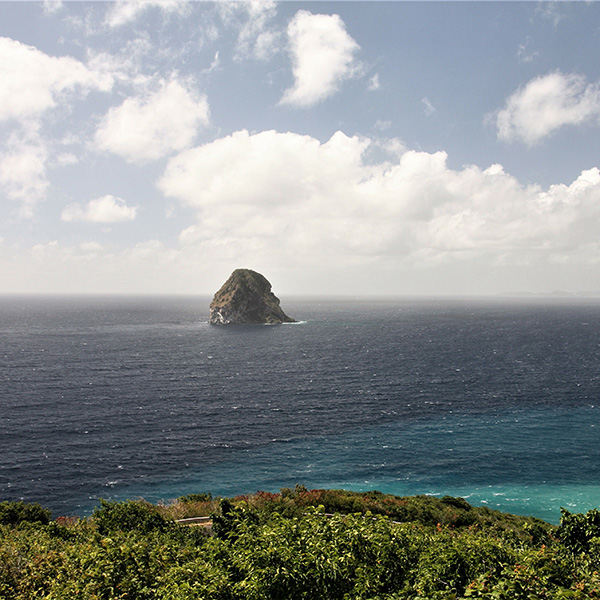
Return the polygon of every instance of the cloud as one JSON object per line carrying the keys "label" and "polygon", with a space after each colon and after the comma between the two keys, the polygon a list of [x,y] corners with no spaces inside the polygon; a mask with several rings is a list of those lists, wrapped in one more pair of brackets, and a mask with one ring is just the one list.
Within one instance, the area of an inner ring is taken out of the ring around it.
{"label": "cloud", "polygon": [[379,119],[374,123],[374,128],[381,131],[385,131],[391,128],[393,124],[392,121],[388,120],[383,120]]}
{"label": "cloud", "polygon": [[44,12],[47,14],[53,14],[63,9],[64,5],[63,0],[44,0],[42,4]]}
{"label": "cloud", "polygon": [[79,162],[79,159],[75,154],[67,152],[62,152],[56,156],[53,162],[55,166],[68,166],[80,163]]}
{"label": "cloud", "polygon": [[[178,246],[160,239],[114,245],[86,242],[70,246],[58,241],[36,245],[27,256],[5,243],[0,263],[21,289],[43,289],[49,291],[190,291],[190,285],[206,294],[221,283],[218,272],[225,273],[242,264],[271,274],[296,293],[319,289],[321,293],[367,293],[373,289],[394,293],[440,292],[440,281],[448,293],[499,292],[517,280],[530,288],[532,268],[555,282],[576,275],[582,290],[600,263],[600,168],[585,169],[573,182],[549,186],[525,186],[496,164],[484,169],[472,165],[457,170],[449,167],[446,154],[408,151],[371,162],[371,146],[380,142],[337,133],[324,143],[309,136],[270,131],[254,134],[242,131],[180,154],[170,160],[159,185],[164,192],[195,210],[198,220],[181,231]],[[92,216],[91,203],[73,209],[69,218],[108,222],[107,214],[130,211],[120,199],[109,200]]]}
{"label": "cloud", "polygon": [[551,1],[551,2],[536,3],[536,11],[542,18],[552,22],[553,27],[556,28],[563,20],[565,18],[564,9],[560,2],[555,2]]}
{"label": "cloud", "polygon": [[421,101],[424,106],[424,113],[428,116],[430,116],[437,112],[436,108],[427,97],[423,97]]}
{"label": "cloud", "polygon": [[578,125],[586,122],[597,121],[600,117],[600,85],[596,83],[588,83],[583,75],[571,74],[564,74],[559,71],[533,79],[509,97],[503,109],[498,112],[496,121],[498,138],[505,141],[519,140],[532,145],[553,133],[560,128],[567,125]]}
{"label": "cloud", "polygon": [[[0,186],[8,198],[21,202],[20,216],[31,217],[35,203],[43,199],[49,186],[47,178],[47,164],[53,153],[50,142],[42,138],[41,130],[45,113],[54,109],[69,110],[72,100],[84,97],[92,90],[107,92],[111,90],[114,82],[112,74],[107,70],[96,70],[69,56],[57,57],[50,56],[34,47],[6,37],[0,37],[0,122],[7,122],[13,130],[5,139],[0,152]],[[65,154],[53,162],[58,165],[64,164]]]}
{"label": "cloud", "polygon": [[375,141],[336,133],[325,144],[309,136],[271,131],[252,134],[241,130],[232,135],[186,151],[171,159],[158,185],[163,192],[198,210],[198,222],[181,232],[181,243],[235,259],[268,260],[275,250],[282,263],[293,265],[301,255],[303,262],[325,258],[331,267],[353,263],[397,261],[430,264],[475,259],[520,264],[542,260],[593,260],[595,253],[589,251],[600,235],[600,169],[585,170],[573,183],[552,186],[545,190],[538,186],[524,186],[497,164],[484,169],[471,165],[459,170],[449,169],[445,152],[393,152],[376,162],[366,160]]}
{"label": "cloud", "polygon": [[53,108],[69,94],[86,95],[91,89],[106,91],[111,89],[113,82],[109,74],[91,70],[79,61],[71,57],[52,57],[33,47],[5,37],[0,37],[0,120],[19,119],[37,117],[47,110]]}
{"label": "cloud", "polygon": [[380,89],[381,85],[379,79],[379,74],[376,74],[371,77],[369,81],[368,88],[366,88],[370,91],[376,91]]}
{"label": "cloud", "polygon": [[95,140],[99,149],[112,152],[133,163],[142,163],[158,159],[175,151],[184,149],[191,144],[199,127],[209,125],[209,106],[206,98],[173,79],[168,82],[162,82],[160,89],[147,95],[128,98],[119,106],[110,110],[101,123],[95,135]]}
{"label": "cloud", "polygon": [[531,38],[527,38],[526,42],[522,44],[519,44],[518,48],[517,55],[519,62],[524,63],[528,63],[532,62],[537,59],[539,55],[539,51],[530,50],[530,46],[532,42]]}
{"label": "cloud", "polygon": [[95,223],[115,223],[135,220],[137,213],[137,207],[128,207],[123,199],[110,195],[105,196],[91,200],[84,206],[77,204],[73,204],[65,208],[62,213],[61,218],[64,222],[85,221]]}
{"label": "cloud", "polygon": [[316,15],[304,10],[299,10],[288,26],[289,49],[293,64],[294,85],[285,92],[280,103],[300,107],[312,106],[337,92],[341,83],[357,74],[360,69],[354,58],[355,53],[359,50],[359,46],[347,32],[341,18],[337,15]]}
{"label": "cloud", "polygon": [[[199,268],[197,256],[186,257],[167,247],[160,241],[151,239],[132,243],[124,247],[117,245],[101,245],[93,241],[71,244],[55,240],[39,243],[27,248],[19,248],[6,244],[0,253],[0,270],[4,277],[4,284],[10,279],[13,289],[25,292],[79,293],[83,292],[94,293],[139,293],[141,289],[157,293],[189,290],[190,273],[196,274]],[[208,278],[215,275],[207,272]],[[221,282],[214,281],[215,286]]]}
{"label": "cloud", "polygon": [[[192,206],[206,207],[215,204],[239,205],[244,206],[256,203],[271,206],[275,209],[296,204],[301,200],[309,200],[313,193],[335,193],[335,189],[329,189],[329,183],[337,183],[337,178],[346,176],[353,179],[352,168],[358,167],[363,143],[356,137],[350,138],[338,131],[325,145],[309,136],[271,131],[267,131],[252,135],[243,130],[209,144],[189,150],[170,160],[159,186],[167,195],[177,197]],[[340,169],[335,178],[330,169]],[[226,171],[228,163],[232,168]]]}
{"label": "cloud", "polygon": [[187,3],[177,0],[117,0],[114,4],[110,5],[110,9],[107,12],[105,19],[105,24],[112,28],[119,27],[136,20],[142,13],[151,8],[159,8],[166,14],[185,10]]}
{"label": "cloud", "polygon": [[110,76],[115,82],[124,84],[141,86],[151,80],[150,76],[144,74],[144,63],[151,54],[158,51],[153,47],[148,35],[144,34],[129,40],[121,46],[116,54],[112,54],[90,48],[87,49],[87,64],[89,68],[99,73],[104,73]]}
{"label": "cloud", "polygon": [[0,186],[4,191],[7,197],[21,203],[20,216],[29,218],[33,213],[33,206],[44,197],[49,184],[46,178],[46,164],[48,157],[47,149],[41,141],[35,136],[28,138],[22,138],[14,135],[8,140],[6,152],[0,153]]}
{"label": "cloud", "polygon": [[277,3],[272,0],[245,0],[236,2],[223,2],[219,4],[222,16],[228,25],[235,25],[238,29],[238,33],[236,53],[236,58],[240,59],[249,58],[256,58],[260,60],[267,60],[279,50],[280,33],[268,27],[269,22],[277,13]]}
{"label": "cloud", "polygon": [[52,57],[33,47],[7,37],[0,37],[0,122],[7,122],[13,130],[5,139],[0,152],[0,185],[7,197],[21,203],[20,216],[31,217],[35,203],[43,199],[49,186],[46,173],[48,160],[52,153],[49,142],[43,139],[40,133],[45,113],[53,109],[65,109],[73,99],[83,97],[93,90],[108,92],[113,87],[113,77],[109,72],[96,70],[71,57]]}
{"label": "cloud", "polygon": [[202,73],[207,74],[219,69],[220,64],[219,51],[216,51],[212,61],[208,68],[204,69],[203,69]]}
{"label": "cloud", "polygon": [[87,242],[84,242],[79,245],[79,248],[83,251],[87,253],[96,253],[102,251],[102,245],[97,242],[91,241]]}
{"label": "cloud", "polygon": [[237,37],[234,56],[235,60],[256,59],[266,61],[279,51],[282,33],[269,25],[277,13],[277,3],[273,0],[238,0],[234,2],[221,1],[215,4],[216,8],[225,27],[232,30]]}

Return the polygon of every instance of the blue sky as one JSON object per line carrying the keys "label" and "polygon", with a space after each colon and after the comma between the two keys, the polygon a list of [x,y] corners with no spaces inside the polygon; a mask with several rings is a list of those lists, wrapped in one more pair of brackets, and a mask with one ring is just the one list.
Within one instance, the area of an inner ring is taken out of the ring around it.
{"label": "blue sky", "polygon": [[600,292],[600,2],[183,2],[169,0],[140,2],[0,2],[0,292],[137,293],[212,294],[236,267],[249,267],[264,273],[278,294],[356,295],[548,293],[554,290]]}

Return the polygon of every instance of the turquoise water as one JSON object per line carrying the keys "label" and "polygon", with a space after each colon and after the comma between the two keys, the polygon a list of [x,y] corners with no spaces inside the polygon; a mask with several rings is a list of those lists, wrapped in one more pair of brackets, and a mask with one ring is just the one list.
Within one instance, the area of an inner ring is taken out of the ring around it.
{"label": "turquoise water", "polygon": [[398,495],[428,494],[438,496],[449,495],[465,497],[470,503],[517,514],[534,516],[557,524],[561,506],[572,512],[583,512],[600,505],[600,486],[587,478],[598,473],[597,428],[600,412],[594,405],[573,410],[553,409],[526,411],[520,409],[484,416],[448,415],[439,420],[423,419],[411,424],[393,423],[348,434],[297,442],[279,442],[239,455],[234,459],[203,469],[201,474],[183,481],[176,473],[172,482],[152,483],[132,489],[127,493],[157,501],[163,501],[188,493],[209,490],[222,495],[232,495],[260,490],[274,491],[300,483],[310,488],[340,488],[357,491],[377,490]]}

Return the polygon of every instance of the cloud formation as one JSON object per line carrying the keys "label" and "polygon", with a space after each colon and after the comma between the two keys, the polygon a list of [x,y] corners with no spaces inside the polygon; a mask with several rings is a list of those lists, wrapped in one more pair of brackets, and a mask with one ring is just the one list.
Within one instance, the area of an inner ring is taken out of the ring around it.
{"label": "cloud formation", "polygon": [[47,149],[35,136],[29,140],[20,138],[12,135],[8,142],[6,151],[0,154],[0,187],[9,199],[21,202],[21,207],[19,211],[21,217],[32,217],[34,204],[44,197],[49,184],[46,178],[46,164],[48,157]]}
{"label": "cloud formation", "polygon": [[71,57],[52,57],[35,48],[5,37],[0,37],[0,121],[5,120],[37,117],[45,111],[54,107],[66,96],[73,93],[84,95],[92,89],[107,91],[112,87],[113,81],[109,74],[93,71],[79,61]]}
{"label": "cloud formation", "polygon": [[562,127],[568,125],[576,125],[600,119],[600,85],[596,83],[587,83],[585,76],[574,74],[564,74],[558,71],[533,79],[509,97],[504,107],[497,115],[497,128],[498,138],[505,141],[521,141],[533,145]]}
{"label": "cloud formation", "polygon": [[[592,4],[568,5],[569,29],[541,18],[541,7],[496,8],[486,3],[489,19],[464,20],[460,6],[449,9],[447,22],[431,25],[431,10],[415,6],[414,22],[392,4],[346,3],[296,6],[269,0],[194,2],[174,0],[122,0],[96,4],[46,1],[40,4],[4,3],[4,31],[0,43],[0,199],[6,206],[0,264],[7,289],[60,289],[59,281],[70,289],[92,285],[97,290],[157,291],[177,280],[179,291],[211,290],[211,272],[243,264],[278,268],[299,291],[356,292],[370,279],[374,291],[405,292],[407,279],[414,283],[413,292],[494,291],[533,288],[585,289],[600,255],[598,141],[593,135],[600,123],[600,82],[589,44],[577,44],[575,31],[591,33],[598,9]],[[500,24],[506,28],[506,45],[481,47],[482,58],[457,74],[467,102],[454,103],[453,90],[438,86],[440,69],[472,52],[472,40],[497,35]],[[497,63],[497,86],[480,95],[482,65]],[[514,84],[516,60],[533,75]],[[500,165],[508,148],[497,140],[525,145]],[[531,71],[543,56],[547,71]],[[409,36],[412,25],[419,25],[419,36]],[[557,39],[572,41],[558,51]],[[109,231],[98,243],[91,236]],[[539,35],[529,38],[533,22]],[[378,35],[366,29],[376,22]]]}
{"label": "cloud formation", "polygon": [[117,0],[110,8],[107,12],[105,19],[105,24],[112,28],[119,27],[136,20],[145,11],[153,7],[157,7],[167,14],[185,9],[185,3],[178,0]]}
{"label": "cloud formation", "polygon": [[128,207],[123,199],[110,195],[106,195],[101,197],[91,200],[84,206],[80,204],[72,204],[64,209],[61,216],[62,220],[66,222],[85,221],[95,223],[116,223],[130,221],[135,219],[137,214],[137,207]]}
{"label": "cloud formation", "polygon": [[347,32],[341,18],[337,15],[316,15],[304,10],[299,10],[288,26],[289,49],[293,64],[294,85],[286,90],[280,102],[297,107],[310,107],[335,93],[343,81],[356,75],[360,68],[355,60],[355,54],[359,49],[359,45]]}
{"label": "cloud formation", "polygon": [[96,70],[69,56],[57,57],[50,56],[34,47],[6,37],[0,37],[0,122],[6,122],[12,131],[3,141],[3,149],[0,153],[0,187],[9,199],[21,202],[19,213],[22,217],[32,217],[34,204],[44,198],[49,185],[47,178],[47,164],[50,154],[49,144],[43,138],[40,132],[46,113],[52,110],[65,109],[76,99],[84,97],[92,90],[109,92],[114,82],[110,72]]}
{"label": "cloud formation", "polygon": [[209,125],[209,106],[206,98],[174,79],[168,82],[163,82],[158,90],[146,95],[127,98],[120,106],[111,109],[105,117],[96,132],[95,140],[99,149],[111,152],[132,163],[142,163],[158,159],[171,153],[185,148],[191,144],[199,127]]}
{"label": "cloud formation", "polygon": [[[448,167],[446,154],[408,151],[375,164],[366,160],[372,140],[350,137],[338,131],[324,144],[309,136],[268,131],[252,135],[242,130],[212,143],[189,150],[171,159],[159,184],[161,191],[198,210],[198,223],[182,232],[180,241],[243,256],[251,252],[267,255],[274,247],[286,261],[326,255],[329,264],[385,258],[431,263],[452,259],[488,258],[495,261],[531,261],[542,254],[566,261],[598,244],[600,213],[600,171],[596,168],[585,171],[570,185],[555,185],[545,190],[538,186],[524,186],[497,164],[484,169],[472,165],[456,171]],[[597,260],[593,252],[588,260]]]}
{"label": "cloud formation", "polygon": [[255,58],[262,60],[267,60],[277,52],[279,40],[281,33],[274,29],[269,27],[269,23],[276,14],[278,6],[274,0],[242,0],[237,2],[221,2],[218,6],[222,17],[227,25],[237,28],[238,32],[236,54],[236,59]]}

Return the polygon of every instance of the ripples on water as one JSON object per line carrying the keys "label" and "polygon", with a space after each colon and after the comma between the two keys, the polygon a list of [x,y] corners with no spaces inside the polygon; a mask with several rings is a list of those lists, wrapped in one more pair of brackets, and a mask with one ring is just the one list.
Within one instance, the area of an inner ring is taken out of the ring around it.
{"label": "ripples on water", "polygon": [[28,298],[0,298],[0,333],[2,337],[0,445],[0,499],[38,500],[58,513],[88,512],[100,497],[126,498],[141,494],[154,501],[202,490],[231,494],[294,485],[379,489],[394,493],[461,493],[476,502],[555,519],[559,502],[576,510],[600,504],[597,487],[600,465],[597,436],[599,385],[600,304],[592,302],[477,301],[473,300],[285,301],[286,311],[304,323],[280,326],[208,327],[207,298]]}

